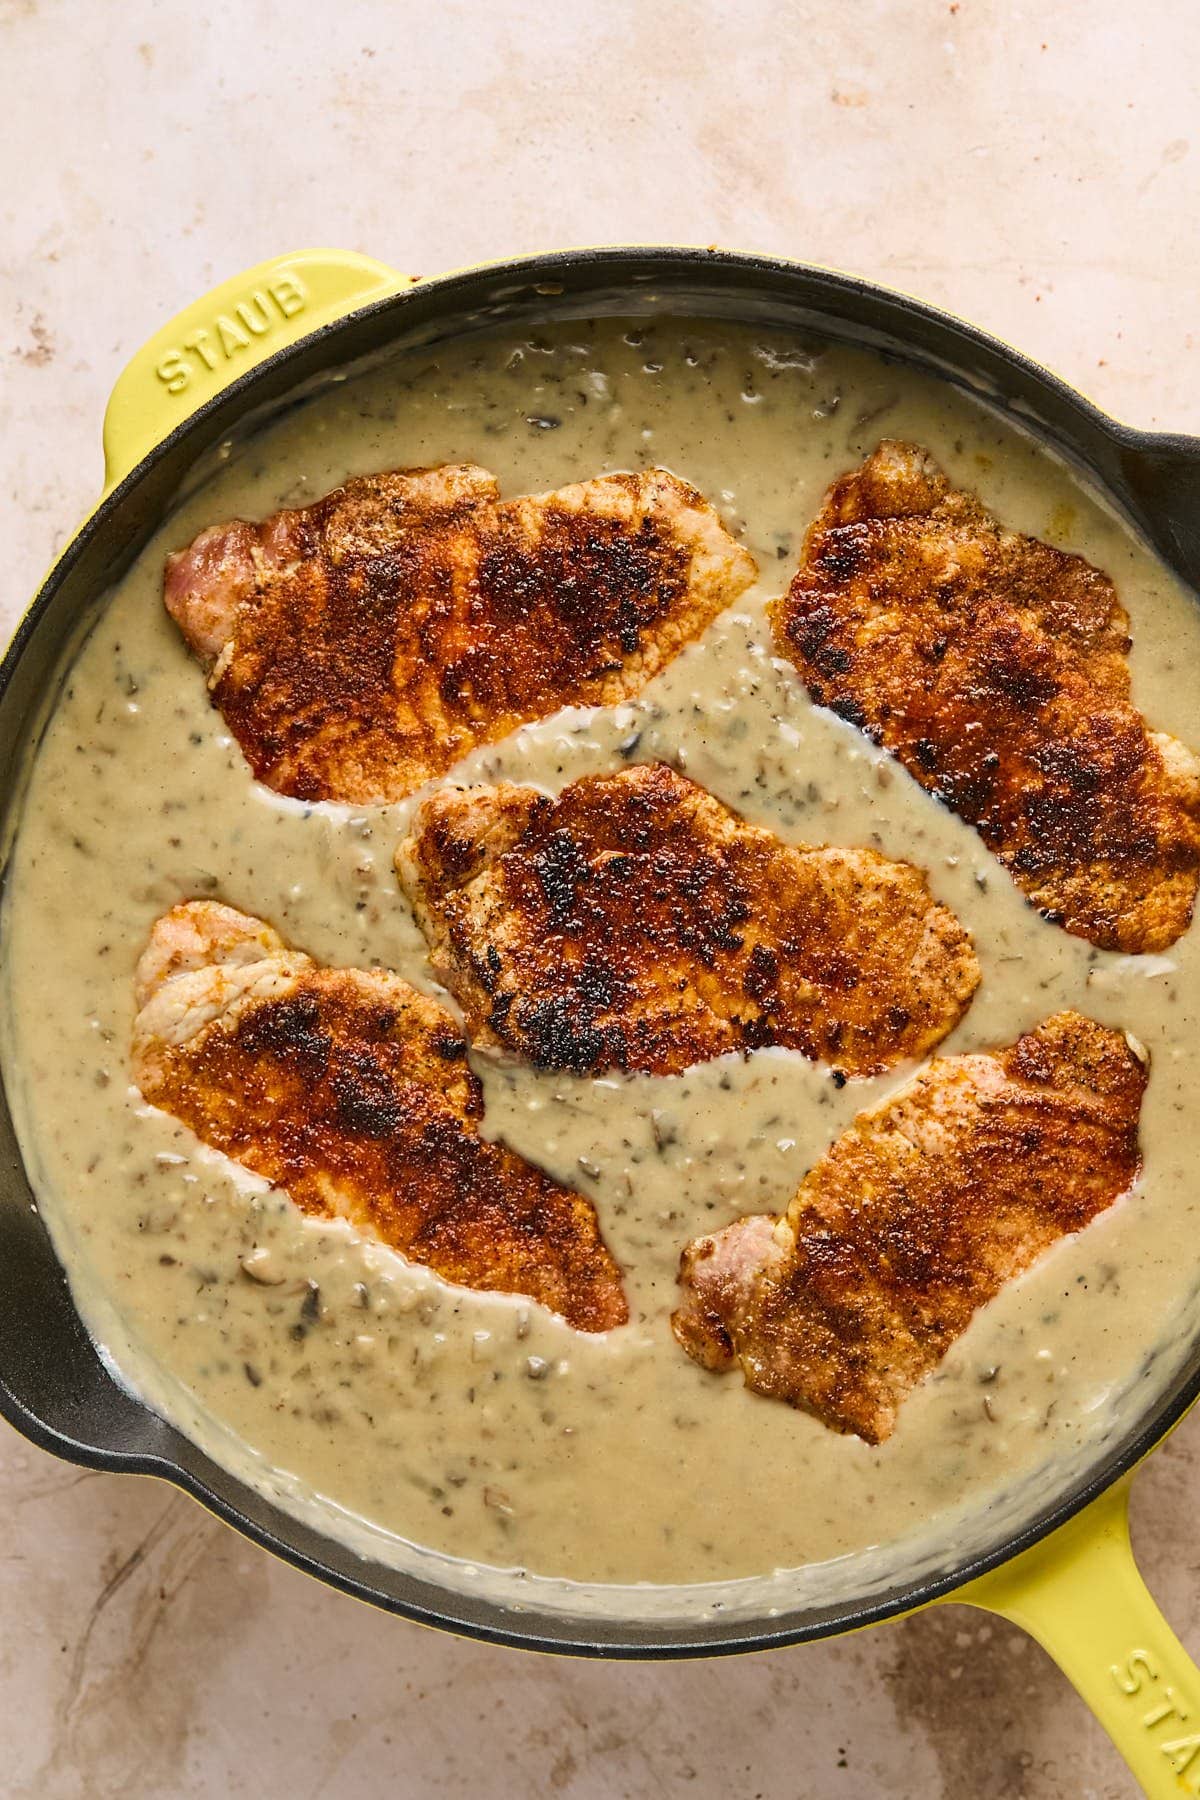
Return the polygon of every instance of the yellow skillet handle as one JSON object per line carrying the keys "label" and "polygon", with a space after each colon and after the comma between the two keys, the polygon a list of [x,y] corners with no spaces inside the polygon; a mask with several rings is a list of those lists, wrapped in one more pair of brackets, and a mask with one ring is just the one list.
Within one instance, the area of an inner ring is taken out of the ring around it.
{"label": "yellow skillet handle", "polygon": [[1172,1632],[1144,1584],[1133,1559],[1128,1530],[1129,1477],[1125,1478],[1050,1538],[949,1597],[995,1612],[1026,1629],[1052,1656],[1109,1733],[1147,1795],[1164,1800],[1200,1794],[1200,1671]]}
{"label": "yellow skillet handle", "polygon": [[222,284],[175,317],[138,351],[119,377],[107,407],[103,433],[106,491],[112,490],[173,429],[242,374],[313,331],[377,299],[408,289],[415,280],[367,257],[337,250],[310,250],[265,262]]}

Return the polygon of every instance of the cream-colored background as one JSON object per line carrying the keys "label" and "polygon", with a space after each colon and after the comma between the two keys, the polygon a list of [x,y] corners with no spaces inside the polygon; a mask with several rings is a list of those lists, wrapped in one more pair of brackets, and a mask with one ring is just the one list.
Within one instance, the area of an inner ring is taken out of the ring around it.
{"label": "cream-colored background", "polygon": [[[6,548],[0,631],[7,631],[99,484],[99,422],[112,377],[141,339],[208,284],[272,253],[323,241],[369,251],[417,274],[494,255],[587,241],[713,241],[794,255],[867,273],[964,313],[1052,364],[1114,412],[1141,425],[1199,431],[1200,8],[1188,0],[1132,8],[1126,0],[724,0],[494,0],[245,1],[213,8],[165,0],[0,0],[0,531]],[[165,1487],[68,1469],[0,1429],[0,1796],[35,1800],[468,1795],[795,1800],[1115,1800],[1134,1791],[1119,1760],[1042,1653],[1014,1631],[954,1607],[848,1641],[740,1661],[641,1668],[550,1661],[453,1641],[376,1615],[272,1562]],[[1190,1649],[1200,1653],[1200,1414],[1139,1476],[1134,1531],[1148,1577]]]}

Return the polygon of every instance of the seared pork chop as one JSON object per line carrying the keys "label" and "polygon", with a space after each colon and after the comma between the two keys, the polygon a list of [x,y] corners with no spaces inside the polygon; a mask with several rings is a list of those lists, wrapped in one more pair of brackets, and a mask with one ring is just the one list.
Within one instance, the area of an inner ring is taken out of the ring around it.
{"label": "seared pork chop", "polygon": [[206,1142],[287,1191],[300,1210],[323,1218],[340,1217],[459,1286],[526,1294],[583,1331],[603,1331],[627,1321],[620,1271],[604,1246],[592,1204],[503,1146],[481,1137],[482,1095],[456,1024],[438,1004],[390,972],[323,968],[285,945],[269,925],[225,906],[207,901],[178,905],[156,922],[137,972],[134,1077],[146,1100],[179,1118]]}
{"label": "seared pork chop", "polygon": [[611,705],[637,692],[755,580],[756,566],[697,491],[663,470],[599,477],[546,495],[502,501],[492,475],[466,464],[356,478],[310,506],[278,513],[258,525],[240,520],[210,528],[166,563],[165,605],[208,672],[209,690],[259,780],[287,795],[357,804],[399,800],[476,747],[567,705]]}
{"label": "seared pork chop", "polygon": [[726,1053],[777,1044],[829,1062],[848,1075],[867,1075],[926,1052],[965,1012],[980,976],[968,935],[951,912],[933,900],[921,871],[867,849],[794,847],[743,820],[700,786],[660,763],[577,780],[554,799],[529,786],[446,789],[426,801],[397,857],[397,870],[428,940],[434,971],[462,1005],[473,1042],[503,1048],[540,1066],[585,1073],[611,1068],[667,1075]]}
{"label": "seared pork chop", "polygon": [[831,708],[891,751],[914,778],[975,828],[1033,905],[1065,929],[1104,948],[1129,952],[1161,951],[1188,927],[1200,872],[1200,764],[1178,740],[1151,732],[1130,699],[1128,618],[1108,577],[1081,558],[1001,527],[972,494],[955,489],[923,449],[885,441],[863,465],[835,482],[806,538],[801,565],[789,591],[771,609],[777,648],[794,662],[816,703]]}
{"label": "seared pork chop", "polygon": [[706,1369],[741,1368],[748,1387],[813,1414],[827,1426],[877,1445],[892,1433],[901,1401],[939,1362],[976,1312],[1063,1236],[1081,1229],[1128,1190],[1139,1172],[1138,1119],[1147,1077],[1144,1061],[1124,1036],[1074,1012],[1062,1012],[1003,1050],[937,1059],[893,1098],[859,1116],[812,1169],[781,1219],[753,1215],[691,1243],[683,1253],[679,1278],[688,1295],[671,1323],[680,1345]]}

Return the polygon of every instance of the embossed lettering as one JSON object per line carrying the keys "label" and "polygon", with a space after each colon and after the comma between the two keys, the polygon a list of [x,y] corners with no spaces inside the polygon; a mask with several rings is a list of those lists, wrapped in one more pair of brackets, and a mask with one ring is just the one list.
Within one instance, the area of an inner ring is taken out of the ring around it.
{"label": "embossed lettering", "polygon": [[227,356],[231,355],[235,350],[247,348],[250,341],[248,335],[227,315],[219,315],[216,321],[216,327],[222,348]]}
{"label": "embossed lettering", "polygon": [[1200,1734],[1194,1734],[1189,1736],[1161,1743],[1160,1748],[1170,1761],[1177,1775],[1182,1775],[1189,1767],[1200,1751]]}
{"label": "embossed lettering", "polygon": [[1148,1651],[1138,1648],[1130,1652],[1123,1671],[1120,1665],[1112,1665],[1110,1672],[1118,1688],[1128,1696],[1133,1696],[1142,1690],[1144,1676],[1152,1682],[1158,1681],[1158,1672]]}
{"label": "embossed lettering", "polygon": [[159,362],[155,372],[170,393],[181,392],[190,382],[190,372],[182,352],[172,348]]}
{"label": "embossed lettering", "polygon": [[208,369],[213,370],[218,366],[216,355],[212,348],[208,331],[202,328],[184,340],[184,347],[197,353]]}
{"label": "embossed lettering", "polygon": [[1173,1689],[1169,1685],[1164,1691],[1166,1697],[1162,1703],[1143,1716],[1142,1725],[1148,1728],[1155,1726],[1168,1717],[1174,1716],[1183,1721],[1190,1717],[1187,1708],[1179,1703]]}
{"label": "embossed lettering", "polygon": [[270,285],[270,294],[285,317],[293,316],[307,304],[307,291],[300,279],[293,275],[283,275]]}
{"label": "embossed lettering", "polygon": [[260,290],[255,290],[248,300],[239,301],[235,309],[238,318],[248,331],[256,335],[261,335],[271,328],[272,318],[267,296]]}
{"label": "embossed lettering", "polygon": [[197,370],[191,358],[196,358],[207,370],[214,371],[251,345],[251,336],[260,337],[304,309],[308,302],[308,291],[299,276],[287,273],[278,276],[265,290],[257,289],[234,305],[231,312],[217,315],[209,328],[199,327],[177,347],[167,350],[156,365],[155,374],[171,394],[179,393],[189,386]]}

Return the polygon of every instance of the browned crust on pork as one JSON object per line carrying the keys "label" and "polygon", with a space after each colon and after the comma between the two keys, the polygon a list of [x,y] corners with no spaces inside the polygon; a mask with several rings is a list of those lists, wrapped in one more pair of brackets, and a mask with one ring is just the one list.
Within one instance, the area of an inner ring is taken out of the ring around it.
{"label": "browned crust on pork", "polygon": [[286,946],[261,922],[210,903],[190,903],[158,920],[141,967],[134,1075],[146,1100],[179,1118],[206,1142],[284,1189],[304,1212],[320,1217],[344,1216],[404,1255],[463,1287],[527,1294],[582,1331],[606,1331],[629,1318],[620,1273],[602,1240],[593,1205],[505,1147],[480,1136],[483,1098],[456,1024],[445,1010],[390,972],[321,968]]}
{"label": "browned crust on pork", "polygon": [[862,466],[836,480],[806,539],[801,565],[788,593],[771,605],[777,648],[795,663],[812,696],[888,747],[914,778],[977,829],[1035,907],[1070,931],[1105,948],[1133,952],[1160,950],[1178,938],[1190,922],[1200,866],[1200,767],[1178,741],[1150,732],[1130,699],[1128,620],[1109,578],[1080,557],[1002,528],[973,495],[954,488],[926,452],[913,445],[885,441]]}
{"label": "browned crust on pork", "polygon": [[577,780],[554,799],[530,787],[444,789],[425,803],[396,864],[429,942],[433,968],[462,1005],[473,1042],[499,1046],[538,1065],[584,1073],[610,1068],[664,1075],[730,1052],[782,1045],[831,1063],[847,1075],[866,1075],[923,1054],[949,1031],[966,1010],[980,975],[968,935],[951,912],[934,901],[921,871],[868,850],[793,846],[742,819],[700,786],[660,763]]}
{"label": "browned crust on pork", "polygon": [[686,1298],[672,1321],[676,1337],[692,1357],[710,1370],[740,1366],[750,1388],[813,1414],[828,1426],[876,1445],[891,1435],[902,1400],[939,1362],[979,1309],[1065,1235],[1081,1229],[1128,1190],[1139,1172],[1138,1119],[1147,1077],[1144,1059],[1122,1035],[1074,1012],[1063,1012],[1001,1051],[940,1058],[884,1105],[860,1115],[809,1173],[782,1219],[751,1218],[687,1246],[680,1267]]}
{"label": "browned crust on pork", "polygon": [[165,604],[210,672],[210,691],[260,781],[301,799],[366,803],[398,800],[478,746],[569,704],[613,704],[638,691],[755,578],[756,566],[697,491],[663,470],[600,477],[547,495],[503,501],[487,470],[454,465],[357,478],[306,508],[211,528],[167,562]]}

